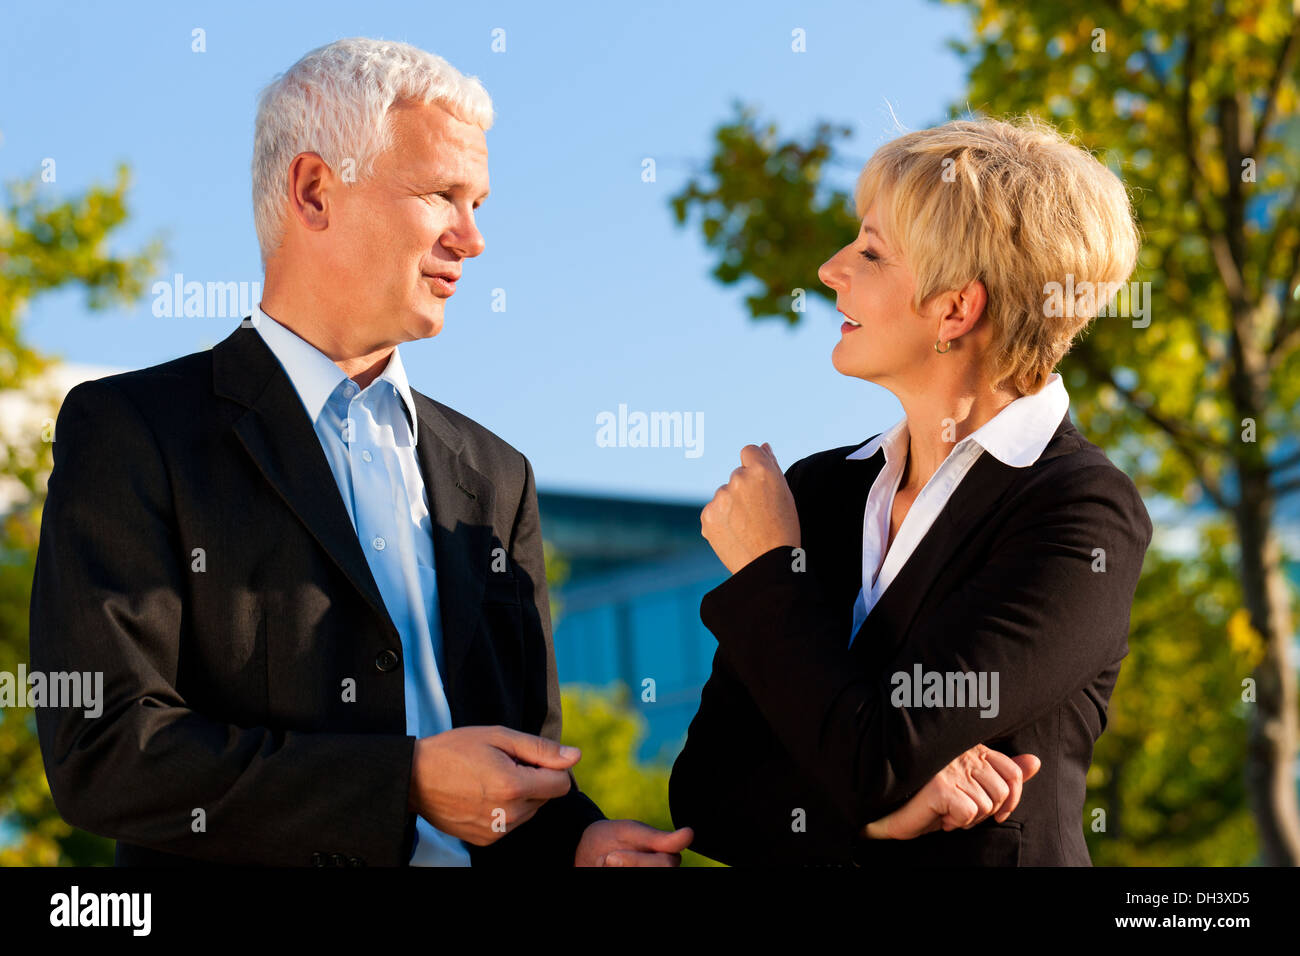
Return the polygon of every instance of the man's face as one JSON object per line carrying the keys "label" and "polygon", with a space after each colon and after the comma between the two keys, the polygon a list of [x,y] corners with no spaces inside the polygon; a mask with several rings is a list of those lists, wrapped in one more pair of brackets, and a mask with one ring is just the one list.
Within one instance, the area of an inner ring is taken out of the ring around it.
{"label": "man's face", "polygon": [[486,245],[474,222],[474,211],[489,194],[485,132],[475,125],[462,122],[437,105],[394,105],[389,115],[394,144],[375,160],[372,174],[361,183],[342,184],[335,190],[328,230],[335,233],[329,245],[326,281],[338,284],[333,299],[342,300],[370,345],[379,347],[437,335],[441,331],[446,300],[453,294],[464,260],[479,255]]}

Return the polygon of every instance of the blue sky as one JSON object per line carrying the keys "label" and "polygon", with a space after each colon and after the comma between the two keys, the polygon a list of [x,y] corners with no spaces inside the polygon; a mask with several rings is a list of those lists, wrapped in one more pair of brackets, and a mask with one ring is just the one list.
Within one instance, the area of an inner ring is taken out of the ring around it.
{"label": "blue sky", "polygon": [[[740,287],[719,286],[697,229],[676,227],[667,201],[708,156],[712,131],[740,98],[793,134],[829,118],[858,130],[846,150],[860,161],[895,132],[891,112],[909,129],[943,122],[948,103],[962,100],[965,74],[944,40],[967,32],[965,13],[928,2],[786,3],[500,3],[476,5],[324,2],[308,7],[272,4],[9,4],[0,43],[4,96],[0,122],[0,180],[31,177],[47,156],[57,163],[53,195],[70,195],[97,181],[109,182],[119,161],[132,167],[131,220],[114,241],[123,250],[160,236],[168,247],[158,280],[261,281],[248,173],[256,93],[306,51],[341,37],[361,35],[403,40],[437,53],[486,84],[498,116],[488,135],[492,196],[478,214],[487,251],[466,265],[440,336],[400,347],[413,386],[485,424],[530,457],[541,487],[704,501],[729,477],[744,443],[769,441],[783,465],[820,449],[864,440],[902,415],[895,398],[878,386],[841,376],[829,364],[840,317],[815,299],[799,329],[746,317]],[[154,317],[150,295],[129,308],[90,314],[80,293],[69,292],[34,302],[24,327],[35,346],[73,361],[137,369],[209,346],[227,336],[237,319]],[[689,458],[682,448],[598,447],[596,417],[622,404],[631,410],[703,414],[703,454]],[[644,157],[656,159],[657,183],[641,182]],[[805,30],[807,53],[791,52],[791,31]],[[507,290],[507,312],[491,311],[494,288]],[[505,29],[506,52],[491,51],[493,29]],[[195,27],[205,33],[206,53],[190,50]]]}

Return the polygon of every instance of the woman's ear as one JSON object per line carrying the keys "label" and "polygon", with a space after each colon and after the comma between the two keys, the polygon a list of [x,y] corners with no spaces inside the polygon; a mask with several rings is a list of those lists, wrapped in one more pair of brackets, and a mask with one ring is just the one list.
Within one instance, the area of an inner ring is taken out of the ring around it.
{"label": "woman's ear", "polygon": [[971,280],[959,289],[943,293],[937,297],[940,311],[940,323],[938,331],[938,338],[945,341],[954,340],[970,332],[976,325],[984,314],[988,299],[987,289],[981,279],[976,278]]}

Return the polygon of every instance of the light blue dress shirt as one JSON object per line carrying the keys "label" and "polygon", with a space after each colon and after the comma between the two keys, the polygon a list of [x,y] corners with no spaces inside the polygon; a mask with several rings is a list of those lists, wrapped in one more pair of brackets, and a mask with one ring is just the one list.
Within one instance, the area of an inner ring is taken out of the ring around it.
{"label": "light blue dress shirt", "polygon": [[[407,733],[421,738],[452,729],[451,715],[440,675],[444,665],[430,510],[416,454],[418,435],[416,410],[397,347],[393,349],[385,370],[362,390],[329,357],[259,309],[254,324],[292,382],[315,429],[385,605],[400,636],[403,653]],[[470,866],[469,850],[461,840],[440,831],[418,815],[415,846],[409,865],[434,866]]]}

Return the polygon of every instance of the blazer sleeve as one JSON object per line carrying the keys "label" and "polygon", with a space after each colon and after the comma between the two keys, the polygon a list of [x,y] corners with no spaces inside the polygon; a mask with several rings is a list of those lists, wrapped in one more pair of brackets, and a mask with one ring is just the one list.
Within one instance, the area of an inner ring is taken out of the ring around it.
{"label": "blazer sleeve", "polygon": [[[532,687],[539,691],[532,697],[525,730],[560,743],[562,726],[561,698],[554,650],[543,546],[534,475],[530,463],[524,458],[524,485],[508,552],[516,572],[523,618],[526,670]],[[530,863],[572,867],[577,846],[587,826],[606,817],[593,801],[581,792],[570,770],[570,789],[565,796],[547,801],[532,818],[498,843],[512,843],[512,854]]]}
{"label": "blazer sleeve", "polygon": [[[978,743],[1003,736],[1043,715],[1126,653],[1130,609],[1152,525],[1128,476],[1108,464],[1075,468],[1057,480],[1040,482],[1016,507],[985,565],[935,605],[921,608],[907,638],[880,673],[855,671],[839,615],[833,613],[814,575],[793,570],[789,549],[778,547],[760,556],[704,597],[700,616],[718,640],[720,649],[786,749],[859,827],[899,807],[956,756]],[[979,707],[927,707],[891,702],[894,673],[911,673],[918,663],[925,672],[983,672],[999,675],[999,706],[995,716],[981,716]],[[1105,549],[1105,571],[1094,571],[1094,548]]]}
{"label": "blazer sleeve", "polygon": [[[729,865],[771,865],[777,858],[768,799],[772,783],[757,778],[752,749],[771,737],[765,719],[720,647],[713,656],[711,672],[702,689],[699,704],[669,778],[669,805],[674,826],[694,828],[693,850]],[[800,459],[784,473],[792,491],[796,491],[807,459]]]}
{"label": "blazer sleeve", "polygon": [[[402,735],[297,732],[234,725],[193,710],[176,685],[186,626],[185,579],[191,559],[181,554],[166,465],[153,432],[131,399],[114,385],[103,381],[80,384],[67,395],[56,422],[53,468],[42,518],[30,613],[30,654],[34,671],[102,673],[101,714],[87,717],[84,708],[34,708],[48,784],[58,811],[72,825],[120,841],[211,862],[305,866],[317,851],[342,853],[371,865],[405,865],[409,860],[414,819],[407,807],[414,738]],[[331,834],[330,845],[321,847],[321,834]]]}

